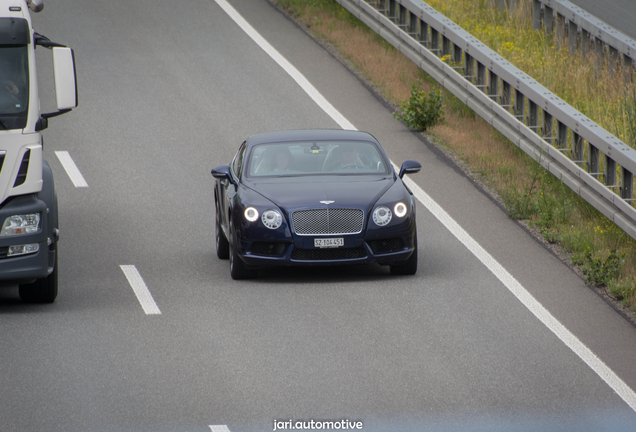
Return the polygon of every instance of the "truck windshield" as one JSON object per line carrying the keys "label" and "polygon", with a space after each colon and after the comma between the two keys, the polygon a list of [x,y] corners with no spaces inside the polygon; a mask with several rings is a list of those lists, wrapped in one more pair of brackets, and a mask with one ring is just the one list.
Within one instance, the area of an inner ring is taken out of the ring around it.
{"label": "truck windshield", "polygon": [[29,96],[28,63],[28,53],[26,45],[20,46],[4,46],[0,45],[0,130],[5,129],[21,129],[25,127],[27,122],[27,112]]}

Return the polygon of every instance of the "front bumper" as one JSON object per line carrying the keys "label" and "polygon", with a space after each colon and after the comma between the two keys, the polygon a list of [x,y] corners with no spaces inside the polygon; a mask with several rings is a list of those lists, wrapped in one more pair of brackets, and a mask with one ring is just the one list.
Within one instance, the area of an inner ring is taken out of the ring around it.
{"label": "front bumper", "polygon": [[408,232],[384,238],[375,238],[371,239],[358,236],[344,236],[344,246],[331,248],[314,248],[314,236],[295,238],[293,242],[249,241],[239,241],[238,256],[250,267],[295,266],[324,266],[377,263],[382,265],[386,265],[406,261],[411,255],[415,248],[415,228]]}
{"label": "front bumper", "polygon": [[[46,203],[33,195],[14,197],[0,209],[0,225],[7,217],[18,214],[40,213],[41,229],[39,233],[0,237],[0,285],[8,285],[26,283],[48,276],[50,268],[51,259],[49,251],[49,232]],[[39,243],[39,252],[12,257],[6,257],[9,246],[29,244]],[[52,237],[52,241],[57,240]]]}

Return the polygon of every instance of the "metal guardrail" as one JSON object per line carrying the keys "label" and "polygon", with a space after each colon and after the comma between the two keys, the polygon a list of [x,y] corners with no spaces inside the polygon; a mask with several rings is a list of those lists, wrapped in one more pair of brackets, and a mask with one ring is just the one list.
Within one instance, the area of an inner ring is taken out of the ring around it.
{"label": "metal guardrail", "polygon": [[578,52],[585,58],[593,49],[597,58],[602,59],[607,51],[609,58],[616,62],[622,61],[624,65],[633,67],[636,59],[636,41],[581,8],[566,0],[489,0],[491,6],[512,11],[524,1],[532,2],[532,10],[533,28],[537,30],[542,28],[548,33],[556,33],[556,43],[564,39],[567,32],[568,48],[571,53]]}
{"label": "metal guardrail", "polygon": [[[506,137],[604,215],[614,222],[630,236],[636,239],[636,209],[632,207],[634,179],[636,171],[636,151],[566,103],[464,30],[421,0],[335,0],[410,59]],[[445,56],[451,56],[452,66],[441,60]],[[605,171],[599,172],[602,163]]]}
{"label": "metal guardrail", "polygon": [[[606,50],[609,58],[616,62],[622,60],[623,64],[633,67],[636,56],[636,41],[597,18],[581,8],[566,0],[532,0],[533,14],[533,28],[538,29],[543,27],[549,34],[556,30],[557,41],[565,37],[567,27],[568,47],[570,52],[579,52],[585,57],[593,49],[598,58],[603,58]],[[509,0],[509,6],[514,8],[514,0]]]}

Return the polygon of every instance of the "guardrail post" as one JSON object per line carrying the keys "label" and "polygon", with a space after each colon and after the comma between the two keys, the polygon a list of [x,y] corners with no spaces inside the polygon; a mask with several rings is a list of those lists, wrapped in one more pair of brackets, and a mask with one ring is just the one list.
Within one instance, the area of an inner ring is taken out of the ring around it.
{"label": "guardrail post", "polygon": [[556,141],[554,136],[553,125],[553,118],[551,114],[546,111],[543,111],[543,136],[544,140],[549,141],[547,142],[553,143]]}
{"label": "guardrail post", "polygon": [[506,5],[506,0],[498,0],[498,8],[501,9],[505,9]]}
{"label": "guardrail post", "polygon": [[511,88],[510,84],[503,80],[502,81],[502,87],[501,106],[506,109],[506,111],[510,112],[510,108],[512,107]]}
{"label": "guardrail post", "polygon": [[429,24],[424,21],[420,20],[420,25],[418,37],[418,40],[420,44],[427,48],[429,47]]}
{"label": "guardrail post", "polygon": [[406,18],[406,9],[403,5],[398,3],[397,6],[396,22],[402,29],[406,28],[406,23],[407,25]]}
{"label": "guardrail post", "polygon": [[554,27],[554,10],[550,7],[546,5],[544,5],[544,28],[546,32],[546,33],[551,34],[553,33]]}
{"label": "guardrail post", "polygon": [[558,50],[562,48],[565,37],[565,17],[557,12],[556,23],[555,47]]}
{"label": "guardrail post", "polygon": [[442,36],[442,57],[448,56],[450,57],[452,53],[451,52],[451,41],[443,35]]}
{"label": "guardrail post", "polygon": [[600,174],[599,169],[599,150],[590,143],[588,143],[589,150],[588,153],[588,164],[587,169],[588,173],[598,180]]}
{"label": "guardrail post", "polygon": [[479,88],[482,92],[486,92],[487,87],[486,82],[486,69],[484,65],[478,61],[477,62],[477,78],[475,86]]}
{"label": "guardrail post", "polygon": [[596,37],[594,37],[594,43],[595,65],[595,73],[599,73],[598,72],[602,64],[603,56],[603,41]]}
{"label": "guardrail post", "polygon": [[619,59],[618,51],[617,49],[608,45],[608,68],[612,77],[614,77],[617,70],[619,66],[620,57]]}
{"label": "guardrail post", "polygon": [[516,0],[508,0],[508,8],[510,12],[513,12],[516,8]]}
{"label": "guardrail post", "polygon": [[488,89],[487,93],[490,98],[496,103],[500,104],[500,96],[498,92],[498,77],[493,71],[489,71]]}
{"label": "guardrail post", "polygon": [[583,139],[580,135],[573,131],[572,154],[572,159],[578,166],[582,168],[584,163],[583,156]]}
{"label": "guardrail post", "polygon": [[612,186],[616,186],[616,162],[605,154],[605,161],[604,180],[604,184],[609,187]]}
{"label": "guardrail post", "polygon": [[570,54],[572,54],[576,53],[577,49],[578,27],[575,22],[571,21],[569,21],[568,26],[568,46]]}
{"label": "guardrail post", "polygon": [[628,82],[632,79],[631,76],[632,72],[634,71],[633,66],[633,62],[632,58],[626,55],[623,55],[623,67],[624,81]]}
{"label": "guardrail post", "polygon": [[621,198],[626,199],[632,199],[633,185],[633,174],[623,167],[621,171],[621,189],[620,187]]}
{"label": "guardrail post", "polygon": [[536,103],[535,103],[531,100],[529,100],[529,106],[528,127],[530,128],[536,133],[540,135],[538,129],[539,129],[538,122],[538,107]]}
{"label": "guardrail post", "polygon": [[557,128],[556,143],[556,147],[560,149],[566,149],[567,147],[567,133],[568,129],[566,125],[561,122],[562,121],[557,120]]}
{"label": "guardrail post", "polygon": [[520,122],[525,124],[525,96],[517,89],[515,89],[515,93],[514,95],[515,99],[514,104],[514,115]]}
{"label": "guardrail post", "polygon": [[439,57],[441,57],[440,55],[439,42],[439,32],[431,26],[430,31],[431,33],[430,46],[429,50]]}
{"label": "guardrail post", "polygon": [[387,16],[390,20],[395,22],[396,16],[396,1],[394,0],[388,0],[388,5]]}
{"label": "guardrail post", "polygon": [[367,1],[371,6],[375,8],[378,12],[386,16],[387,14],[386,0],[376,0],[372,1]]}
{"label": "guardrail post", "polygon": [[462,49],[458,46],[459,45],[453,44],[453,62],[455,67],[460,67],[461,64],[462,66]]}
{"label": "guardrail post", "polygon": [[417,38],[417,23],[418,19],[416,15],[410,11],[408,11],[408,35],[414,38]]}
{"label": "guardrail post", "polygon": [[538,30],[541,28],[541,3],[537,0],[532,0],[532,11],[533,29]]}
{"label": "guardrail post", "polygon": [[588,55],[590,51],[591,43],[591,39],[590,34],[587,30],[581,29],[581,54],[584,60]]}
{"label": "guardrail post", "polygon": [[473,83],[474,81],[475,76],[474,69],[474,60],[472,56],[471,56],[466,52],[465,51],[464,58],[464,78],[468,80],[469,82]]}

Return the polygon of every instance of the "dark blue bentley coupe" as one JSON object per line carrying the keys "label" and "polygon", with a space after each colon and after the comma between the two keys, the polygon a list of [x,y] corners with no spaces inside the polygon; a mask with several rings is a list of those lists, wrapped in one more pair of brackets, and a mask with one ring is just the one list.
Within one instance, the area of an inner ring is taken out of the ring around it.
{"label": "dark blue bentley coupe", "polygon": [[216,179],[214,193],[216,212],[216,249],[218,258],[230,260],[232,279],[256,278],[258,267],[299,265],[304,266],[373,263],[390,266],[391,274],[414,274],[417,270],[416,206],[414,196],[401,180],[404,174],[420,172],[421,164],[408,160],[403,163],[399,173],[395,172],[384,150],[374,137],[365,132],[342,130],[301,130],[266,133],[252,136],[242,143],[231,164],[214,168],[211,173]]}

